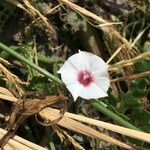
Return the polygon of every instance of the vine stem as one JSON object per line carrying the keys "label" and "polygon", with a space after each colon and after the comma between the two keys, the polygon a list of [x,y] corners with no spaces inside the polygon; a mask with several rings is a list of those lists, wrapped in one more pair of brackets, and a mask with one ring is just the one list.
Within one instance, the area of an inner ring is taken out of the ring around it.
{"label": "vine stem", "polygon": [[127,121],[121,118],[120,116],[106,108],[107,105],[105,103],[103,104],[104,103],[100,101],[100,102],[95,100],[90,102],[89,102],[92,106],[107,116],[108,116],[121,125],[123,125],[125,127],[136,130],[140,131],[140,129],[136,127]]}
{"label": "vine stem", "polygon": [[29,60],[22,56],[18,53],[11,49],[5,45],[1,43],[0,44],[0,49],[2,49],[18,59],[24,63],[28,65],[36,70],[41,73],[48,77],[53,81],[57,83],[62,85],[63,84],[61,80],[53,75],[53,74],[50,73],[46,70],[31,62]]}

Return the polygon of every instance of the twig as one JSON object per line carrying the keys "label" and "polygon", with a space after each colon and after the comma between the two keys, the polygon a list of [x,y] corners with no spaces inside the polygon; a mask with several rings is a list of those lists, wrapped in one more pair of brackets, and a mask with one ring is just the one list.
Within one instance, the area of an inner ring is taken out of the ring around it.
{"label": "twig", "polygon": [[[108,130],[122,134],[130,137],[134,138],[150,143],[150,134],[139,131],[134,130],[123,127],[109,123],[108,123],[94,119],[83,116],[78,115],[71,113],[67,112],[65,113],[63,118],[67,117],[83,122],[93,125],[97,126],[98,127],[104,128]],[[57,116],[57,113],[59,116],[59,110],[51,108],[47,108],[43,110],[42,110],[40,114],[44,117],[49,118],[50,118],[51,114],[53,116]],[[60,126],[63,121],[61,121],[57,123],[60,124]]]}
{"label": "twig", "polygon": [[119,47],[108,60],[106,63],[109,64],[116,56],[122,49],[123,47],[123,45]]}
{"label": "twig", "polygon": [[[131,146],[127,144],[117,140],[109,136],[99,132],[92,128],[77,121],[66,116],[62,116],[64,117],[58,122],[56,123],[59,125],[68,129],[85,135],[88,136],[98,139],[102,139],[103,140],[119,146],[126,149],[133,149],[132,146]],[[46,108],[40,112],[40,114],[41,116],[46,118],[47,119],[51,120],[55,119],[60,115],[58,111],[52,111],[52,109],[50,108]]]}
{"label": "twig", "polygon": [[[138,139],[145,141],[150,143],[150,138],[148,138],[150,135],[150,134],[149,134],[142,132],[134,130],[119,126],[108,123],[101,121],[100,121],[86,117],[77,115],[70,113],[66,112],[63,118],[66,117],[67,117],[80,121],[84,122],[97,126],[113,131],[118,133],[122,134]],[[57,114],[60,115],[58,110],[50,108],[47,109],[45,109],[40,112],[40,114],[44,117],[49,119],[52,120],[49,116],[54,117],[54,119]],[[13,99],[17,101],[17,98],[16,98],[9,96],[7,97],[9,98],[5,97],[9,100]],[[72,127],[70,127],[74,124],[68,124],[67,127],[68,128],[72,130]],[[62,125],[61,125],[61,121],[59,121],[59,125],[64,126]],[[88,134],[83,132],[82,134],[85,134],[89,136]],[[74,130],[77,132],[81,132],[82,131],[78,131]],[[4,95],[2,94],[1,94],[2,96]],[[66,121],[65,119],[66,124],[68,121],[66,123]],[[44,115],[43,113],[44,111]],[[51,114],[52,113],[54,114]]]}
{"label": "twig", "polygon": [[55,82],[61,85],[63,85],[62,81],[58,78],[56,77],[55,76],[44,69],[31,62],[27,59],[24,57],[23,57],[19,54],[11,49],[5,45],[1,43],[0,44],[0,49],[2,49],[9,53],[10,54],[18,59],[22,62],[28,65],[36,70],[41,73],[48,77]]}
{"label": "twig", "polygon": [[[28,141],[18,136],[15,136],[13,139],[9,140],[8,144],[4,147],[4,149],[11,150],[17,149],[18,150],[46,150],[46,149],[38,145]],[[5,130],[0,128],[0,138],[8,132],[6,131]]]}
{"label": "twig", "polygon": [[121,81],[127,79],[131,79],[138,78],[146,76],[149,76],[150,75],[150,71],[146,71],[148,72],[138,73],[140,74],[135,74],[125,77],[127,76],[116,78],[117,79],[112,79],[111,82],[116,82]]}
{"label": "twig", "polygon": [[0,99],[1,99],[13,102],[17,102],[18,99],[14,97],[5,95],[4,94],[0,94]]}
{"label": "twig", "polygon": [[[108,21],[103,19],[102,17],[98,16],[95,14],[75,4],[68,0],[59,0],[60,2],[68,6],[75,11],[78,12],[78,13],[93,19],[99,23],[100,24],[109,24],[109,22]],[[120,33],[115,30],[112,25],[110,25],[108,26],[100,27],[101,29],[109,33],[111,33],[116,36],[116,37],[122,41],[128,49],[132,49],[131,43],[127,41],[124,37],[122,37]]]}
{"label": "twig", "polygon": [[115,64],[111,65],[110,64],[109,71],[115,71],[119,69],[117,68],[124,67],[130,65],[132,65],[139,60],[147,57],[150,57],[150,52],[149,51],[144,53],[143,53],[134,58],[127,60],[122,60],[119,62]]}

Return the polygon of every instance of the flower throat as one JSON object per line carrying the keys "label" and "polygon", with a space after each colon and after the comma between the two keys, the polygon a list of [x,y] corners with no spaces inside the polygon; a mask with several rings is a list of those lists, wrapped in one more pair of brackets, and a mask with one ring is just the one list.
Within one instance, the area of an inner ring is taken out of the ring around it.
{"label": "flower throat", "polygon": [[89,86],[93,81],[93,78],[90,72],[86,71],[80,71],[78,74],[77,79],[79,82],[81,84],[85,87]]}

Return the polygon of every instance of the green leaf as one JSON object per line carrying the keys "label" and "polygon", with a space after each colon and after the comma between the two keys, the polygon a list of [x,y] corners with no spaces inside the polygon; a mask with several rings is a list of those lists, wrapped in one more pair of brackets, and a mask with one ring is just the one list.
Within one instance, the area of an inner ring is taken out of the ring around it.
{"label": "green leaf", "polygon": [[29,87],[28,85],[29,90],[36,91],[44,92],[45,94],[48,93],[47,85],[48,81],[48,78],[46,77],[33,77],[33,79],[31,81]]}
{"label": "green leaf", "polygon": [[144,77],[146,78],[139,78],[134,80],[131,85],[128,91],[128,93],[134,96],[134,97],[141,98],[145,96],[147,96],[147,95],[150,91],[149,86],[150,88],[150,78],[148,77]]}
{"label": "green leaf", "polygon": [[[33,79],[31,81],[29,86],[28,87],[29,90],[35,91],[39,91],[44,94],[47,95],[55,95],[59,92],[57,91],[61,88],[59,86],[51,82],[49,84],[48,78],[46,77],[33,77]],[[61,90],[62,92],[62,89]]]}
{"label": "green leaf", "polygon": [[144,108],[139,108],[141,109],[135,109],[133,112],[132,116],[131,117],[137,125],[138,126],[146,132],[150,133],[150,112],[147,112],[149,111],[142,109]]}
{"label": "green leaf", "polygon": [[150,42],[148,41],[146,41],[143,46],[143,50],[144,52],[148,52],[150,49]]}
{"label": "green leaf", "polygon": [[150,58],[146,58],[143,60],[141,60],[135,63],[134,67],[135,67],[134,73],[139,73],[147,71],[150,71]]}
{"label": "green leaf", "polygon": [[127,110],[133,108],[131,109],[141,107],[142,104],[141,103],[139,98],[136,98],[134,97],[130,94],[121,93],[119,96],[119,99],[121,103],[120,102],[120,106],[118,110],[118,111],[123,113]]}
{"label": "green leaf", "polygon": [[[20,46],[13,46],[9,47],[11,48],[18,53],[27,59],[31,62],[34,62],[34,59],[32,51],[32,47],[28,45],[24,45]],[[31,67],[27,66],[28,70],[28,72],[31,78],[36,75],[36,71]]]}
{"label": "green leaf", "polygon": [[122,113],[121,113],[114,108],[114,107],[110,105],[106,107],[108,108],[107,109],[111,110],[113,112],[122,118],[127,121],[129,121],[129,118],[125,115]]}

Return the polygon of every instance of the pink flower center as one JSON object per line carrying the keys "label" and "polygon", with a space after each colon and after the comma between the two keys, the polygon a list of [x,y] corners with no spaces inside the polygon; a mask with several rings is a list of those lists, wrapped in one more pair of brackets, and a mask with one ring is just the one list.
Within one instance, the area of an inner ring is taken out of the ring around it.
{"label": "pink flower center", "polygon": [[89,86],[93,81],[93,78],[90,72],[88,71],[80,71],[77,76],[77,79],[79,82],[81,84],[85,87]]}

